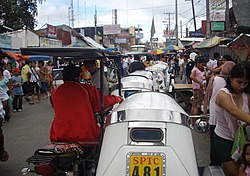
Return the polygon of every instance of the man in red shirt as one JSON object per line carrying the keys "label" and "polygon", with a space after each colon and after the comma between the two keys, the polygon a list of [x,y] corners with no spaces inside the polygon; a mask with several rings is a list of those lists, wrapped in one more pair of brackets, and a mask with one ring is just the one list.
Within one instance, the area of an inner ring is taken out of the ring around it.
{"label": "man in red shirt", "polygon": [[[53,142],[84,142],[84,144],[89,145],[93,144],[99,141],[100,134],[101,130],[97,123],[96,119],[94,114],[101,111],[100,104],[100,94],[98,90],[93,86],[86,84],[82,84],[79,82],[80,78],[80,70],[74,65],[69,65],[64,68],[63,73],[63,77],[64,83],[57,88],[58,89],[53,90],[51,99],[53,107],[54,107],[55,117],[51,127],[50,136],[50,140]],[[104,107],[107,108],[113,105],[122,101],[122,98],[115,96],[104,96]]]}

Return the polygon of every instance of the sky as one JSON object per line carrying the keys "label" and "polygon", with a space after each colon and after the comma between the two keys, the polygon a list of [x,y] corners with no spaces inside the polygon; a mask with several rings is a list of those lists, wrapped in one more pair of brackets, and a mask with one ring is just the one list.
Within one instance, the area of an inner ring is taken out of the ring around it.
{"label": "sky", "polygon": [[[112,24],[112,10],[117,8],[117,19],[122,28],[133,26],[142,28],[144,36],[143,41],[150,40],[150,33],[152,21],[154,17],[155,28],[156,32],[153,38],[157,38],[161,41],[164,41],[163,30],[167,27],[169,20],[169,16],[165,13],[174,13],[170,15],[170,26],[172,30],[175,28],[175,0],[73,0],[74,18],[74,27],[94,27],[94,23],[95,7],[97,12],[97,26],[100,26]],[[71,0],[47,0],[42,4],[38,4],[38,15],[36,18],[38,25],[36,29],[42,28],[47,23],[53,25],[60,25],[64,24],[69,25],[69,15],[68,10],[71,4]],[[194,31],[194,23],[192,19],[193,15],[192,10],[191,1],[183,0],[178,0],[177,6],[178,8],[179,38],[181,35],[181,28],[182,30],[182,36],[185,36],[185,31],[187,27],[190,31]],[[206,9],[205,4],[205,0],[194,0],[197,29],[201,28],[201,20],[205,20],[205,15]],[[182,27],[180,24],[182,20]]]}

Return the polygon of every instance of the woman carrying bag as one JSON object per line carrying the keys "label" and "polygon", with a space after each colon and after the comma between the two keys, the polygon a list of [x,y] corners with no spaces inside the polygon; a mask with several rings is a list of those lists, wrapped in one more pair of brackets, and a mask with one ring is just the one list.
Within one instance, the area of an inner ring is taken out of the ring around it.
{"label": "woman carrying bag", "polygon": [[235,134],[238,128],[238,122],[239,120],[250,124],[250,119],[248,103],[248,96],[247,92],[250,90],[250,70],[247,69],[249,63],[237,63],[232,69],[227,80],[226,87],[220,90],[216,99],[216,105],[214,106],[217,119],[214,138],[215,151],[220,161],[221,161],[225,176],[238,176],[238,165],[232,158],[231,152],[235,138]]}

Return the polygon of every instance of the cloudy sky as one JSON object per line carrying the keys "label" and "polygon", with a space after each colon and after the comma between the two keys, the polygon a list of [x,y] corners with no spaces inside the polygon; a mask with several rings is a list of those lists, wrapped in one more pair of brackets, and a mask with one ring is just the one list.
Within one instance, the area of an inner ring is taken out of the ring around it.
{"label": "cloudy sky", "polygon": [[[175,13],[175,0],[73,0],[74,14],[75,21],[74,22],[74,27],[85,27],[94,26],[94,22],[95,6],[97,11],[97,25],[100,26],[110,24],[112,24],[112,9],[117,9],[117,15],[118,23],[123,27],[138,26],[143,29],[144,37],[143,41],[149,40],[150,36],[150,30],[153,16],[154,16],[156,32],[155,36],[161,40],[163,40],[163,30],[167,27],[168,21],[168,15],[164,13]],[[36,18],[38,22],[37,30],[47,23],[53,25],[69,24],[69,15],[68,10],[72,0],[45,0],[47,1],[38,6],[38,15]],[[179,37],[181,34],[181,30],[180,21],[182,21],[182,36],[184,36],[186,27],[192,32],[194,28],[192,17],[192,10],[191,1],[183,0],[178,0],[178,9]],[[197,23],[197,28],[201,28],[201,20],[205,20],[205,0],[194,0]],[[175,15],[171,14],[171,29],[174,29],[175,25]]]}

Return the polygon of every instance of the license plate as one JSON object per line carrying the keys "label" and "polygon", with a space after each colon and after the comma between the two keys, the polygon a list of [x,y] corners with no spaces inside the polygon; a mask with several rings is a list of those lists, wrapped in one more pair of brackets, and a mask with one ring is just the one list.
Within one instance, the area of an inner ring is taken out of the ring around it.
{"label": "license plate", "polygon": [[128,154],[127,163],[128,170],[127,171],[127,176],[161,176],[165,175],[165,155],[161,153],[132,153]]}

